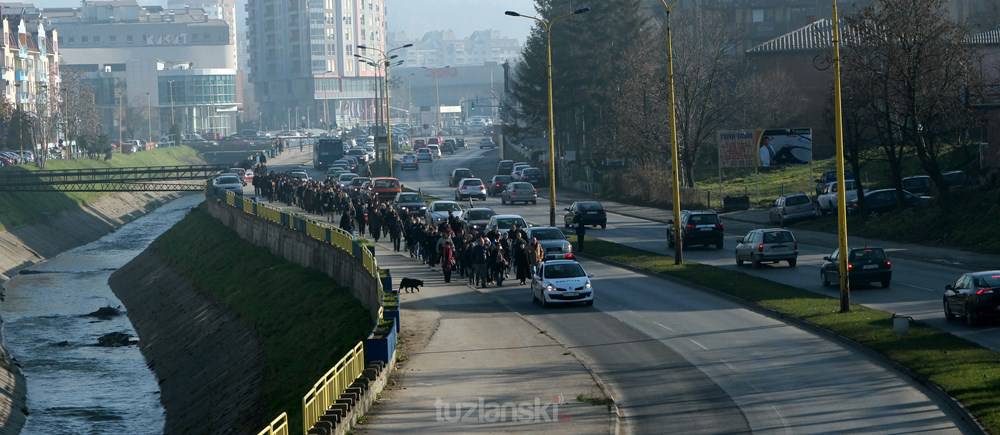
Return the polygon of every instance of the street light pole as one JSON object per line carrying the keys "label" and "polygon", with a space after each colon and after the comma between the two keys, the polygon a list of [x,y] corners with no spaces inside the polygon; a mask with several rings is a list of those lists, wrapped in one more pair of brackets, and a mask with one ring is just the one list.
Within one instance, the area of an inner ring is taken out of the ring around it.
{"label": "street light pole", "polygon": [[670,15],[672,11],[672,5],[668,4],[666,0],[661,0],[666,10],[666,35],[669,89],[670,93],[670,113],[669,117],[670,127],[672,179],[673,213],[674,261],[676,266],[683,263],[683,242],[680,230],[680,212],[681,208],[680,193],[680,169],[679,150],[677,138],[675,81],[674,76],[672,41],[672,30],[670,26]]}
{"label": "street light pole", "polygon": [[151,135],[152,137],[152,121],[151,104],[151,100],[150,93],[146,91],[147,103],[147,125],[148,123],[147,130],[147,142],[152,143]]}
{"label": "street light pole", "polygon": [[553,98],[553,77],[552,46],[551,29],[553,24],[557,21],[571,16],[588,12],[590,8],[581,8],[571,13],[556,17],[550,20],[545,20],[535,17],[524,15],[514,11],[506,11],[505,15],[516,17],[522,17],[532,19],[539,23],[546,32],[547,40],[547,57],[548,107],[549,151],[549,220],[550,226],[556,226],[556,182],[555,161],[557,157],[555,151],[554,105]]}
{"label": "street light pole", "polygon": [[834,100],[836,156],[837,186],[838,255],[838,271],[840,295],[840,312],[845,313],[850,311],[850,292],[848,276],[850,272],[847,267],[849,254],[848,249],[846,210],[845,162],[844,155],[842,105],[840,44],[841,40],[837,0],[832,0],[832,36],[834,83]]}

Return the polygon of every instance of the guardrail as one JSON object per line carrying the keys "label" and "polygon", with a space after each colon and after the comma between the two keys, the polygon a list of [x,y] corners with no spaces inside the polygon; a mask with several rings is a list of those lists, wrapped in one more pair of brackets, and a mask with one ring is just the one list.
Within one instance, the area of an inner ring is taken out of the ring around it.
{"label": "guardrail", "polygon": [[256,435],[289,435],[288,418],[287,413],[283,412],[266,427]]}
{"label": "guardrail", "polygon": [[338,227],[322,222],[313,220],[295,213],[284,212],[264,204],[241,196],[232,191],[226,191],[225,201],[228,206],[241,209],[244,213],[252,215],[295,231],[303,232],[311,238],[324,242],[359,259],[366,271],[374,277],[377,283],[378,300],[382,300],[384,290],[379,276],[376,258],[371,251],[363,247],[357,250],[353,249],[356,243],[364,240]]}
{"label": "guardrail", "polygon": [[308,435],[308,431],[330,407],[364,371],[364,349],[363,342],[359,342],[353,349],[325,373],[303,397],[303,433]]}

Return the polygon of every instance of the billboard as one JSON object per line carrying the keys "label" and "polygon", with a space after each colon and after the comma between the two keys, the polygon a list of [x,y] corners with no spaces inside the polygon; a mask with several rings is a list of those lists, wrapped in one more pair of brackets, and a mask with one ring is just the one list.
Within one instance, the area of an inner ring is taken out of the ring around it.
{"label": "billboard", "polygon": [[755,153],[757,140],[758,137],[754,131],[750,130],[727,130],[729,131],[718,131],[718,158],[720,168],[752,168],[758,165],[757,158]]}
{"label": "billboard", "polygon": [[808,164],[812,159],[812,128],[789,128],[787,129],[769,129],[759,130],[756,146],[757,163],[759,167],[766,168],[794,164]]}

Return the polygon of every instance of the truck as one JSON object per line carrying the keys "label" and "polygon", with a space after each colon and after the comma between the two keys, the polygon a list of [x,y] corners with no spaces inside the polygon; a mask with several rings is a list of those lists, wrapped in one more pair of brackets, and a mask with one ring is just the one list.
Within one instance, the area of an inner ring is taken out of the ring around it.
{"label": "truck", "polygon": [[334,162],[344,157],[344,144],[343,140],[336,138],[319,138],[315,144],[313,152],[313,160],[314,168],[319,169],[326,169]]}

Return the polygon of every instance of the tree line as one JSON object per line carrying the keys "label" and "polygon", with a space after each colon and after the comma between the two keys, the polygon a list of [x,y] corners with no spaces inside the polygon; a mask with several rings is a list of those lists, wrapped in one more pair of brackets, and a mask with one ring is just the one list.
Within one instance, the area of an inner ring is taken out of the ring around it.
{"label": "tree line", "polygon": [[[892,185],[902,192],[903,159],[914,158],[939,188],[942,205],[951,200],[944,178],[944,156],[970,141],[976,117],[968,102],[984,89],[985,80],[976,50],[968,44],[969,30],[949,19],[946,0],[878,0],[843,19],[845,43],[842,49],[846,157],[859,182],[867,161],[886,160]],[[556,138],[563,146],[577,150],[578,161],[598,168],[606,159],[627,159],[637,166],[667,171],[670,165],[665,27],[665,15],[638,0],[606,0],[589,4],[592,11],[557,23],[552,30]],[[699,169],[715,166],[716,132],[731,126],[772,124],[797,116],[799,97],[785,90],[783,73],[759,73],[744,58],[741,46],[744,29],[734,25],[732,18],[717,11],[682,7],[669,17],[673,36],[678,142],[683,186],[696,187]],[[517,137],[547,135],[546,33],[537,24],[526,42],[511,84],[512,101],[503,112],[509,133]],[[549,20],[581,6],[580,0],[535,0],[539,17]]]}

